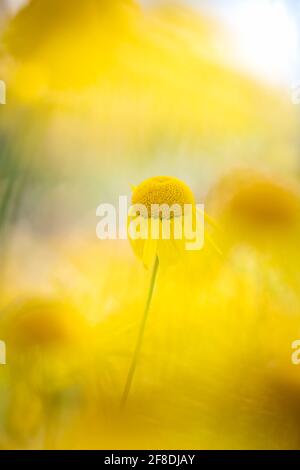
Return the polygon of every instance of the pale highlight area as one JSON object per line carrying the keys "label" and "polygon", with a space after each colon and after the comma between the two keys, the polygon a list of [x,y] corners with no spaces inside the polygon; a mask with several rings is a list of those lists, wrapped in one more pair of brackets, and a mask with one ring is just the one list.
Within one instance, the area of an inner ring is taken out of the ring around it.
{"label": "pale highlight area", "polygon": [[238,2],[236,7],[233,11],[231,21],[237,40],[236,44],[237,56],[239,63],[261,77],[273,83],[283,83],[287,84],[292,79],[299,53],[299,39],[295,22],[293,18],[289,13],[287,9],[286,2],[281,0],[253,0],[246,2]]}
{"label": "pale highlight area", "polygon": [[6,345],[4,341],[0,341],[0,364],[5,365],[6,363]]}
{"label": "pale highlight area", "polygon": [[4,81],[0,80],[0,103],[1,105],[5,105],[6,103],[6,83]]}

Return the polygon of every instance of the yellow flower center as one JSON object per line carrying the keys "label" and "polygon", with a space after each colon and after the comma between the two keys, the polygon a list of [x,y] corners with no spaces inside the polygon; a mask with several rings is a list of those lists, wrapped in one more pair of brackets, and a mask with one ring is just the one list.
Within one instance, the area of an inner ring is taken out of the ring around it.
{"label": "yellow flower center", "polygon": [[[144,181],[134,189],[132,196],[132,205],[141,204],[145,206],[147,210],[148,216],[153,215],[153,210],[151,213],[151,207],[154,205],[166,205],[170,208],[174,205],[179,205],[183,211],[185,204],[195,205],[195,201],[193,193],[187,185],[175,177],[159,176],[155,177],[152,177]],[[162,212],[159,217],[165,217]]]}

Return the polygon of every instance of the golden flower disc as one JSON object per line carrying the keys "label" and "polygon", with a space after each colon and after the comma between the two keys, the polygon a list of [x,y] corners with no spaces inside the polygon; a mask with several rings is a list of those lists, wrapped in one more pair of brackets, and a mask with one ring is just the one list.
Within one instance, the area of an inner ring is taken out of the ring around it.
{"label": "golden flower disc", "polygon": [[174,177],[162,176],[157,176],[145,180],[134,189],[132,197],[132,205],[141,204],[147,208],[148,216],[149,218],[151,214],[151,205],[161,205],[165,204],[169,206],[178,205],[183,209],[185,204],[195,205],[194,195],[188,186],[180,180]]}

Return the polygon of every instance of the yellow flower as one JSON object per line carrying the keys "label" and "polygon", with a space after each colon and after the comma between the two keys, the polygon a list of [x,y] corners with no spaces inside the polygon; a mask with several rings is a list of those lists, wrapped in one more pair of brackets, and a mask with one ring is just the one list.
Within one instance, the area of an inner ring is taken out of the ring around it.
{"label": "yellow flower", "polygon": [[[172,264],[178,260],[186,250],[190,237],[186,238],[186,231],[184,226],[187,222],[196,239],[196,226],[197,216],[195,198],[190,188],[180,180],[174,177],[160,176],[147,179],[133,189],[132,200],[132,206],[128,217],[129,239],[135,253],[143,262],[146,268],[153,266],[154,262],[157,257],[161,266]],[[140,236],[134,237],[132,229],[136,229]]]}
{"label": "yellow flower", "polygon": [[86,330],[86,326],[84,318],[70,305],[66,302],[62,302],[55,299],[46,300],[38,297],[34,297],[25,300],[13,306],[9,312],[1,320],[1,329],[3,337],[8,344],[12,345],[17,354],[28,352],[35,349],[50,350],[68,346],[73,348],[75,343],[78,348],[80,341],[84,341]]}
{"label": "yellow flower", "polygon": [[298,237],[300,224],[300,202],[299,189],[292,183],[284,181],[281,177],[276,177],[253,170],[237,170],[223,177],[212,190],[208,198],[208,205],[212,213],[221,220],[222,225],[226,228],[226,234],[229,244],[244,241],[259,247],[263,241],[263,248],[277,247],[275,251],[278,252],[278,242],[290,245],[293,238]]}
{"label": "yellow flower", "polygon": [[[138,335],[136,344],[121,399],[121,409],[124,409],[129,396],[141,350],[148,315],[156,282],[159,266],[170,264],[177,260],[184,251],[188,242],[194,234],[197,242],[197,216],[194,195],[188,186],[178,179],[173,177],[160,176],[147,179],[137,187],[133,189],[132,202],[128,219],[128,234],[134,251],[138,257],[142,259],[146,267],[152,267],[152,274],[145,308]],[[186,222],[188,222],[190,233],[186,229]],[[200,246],[202,241],[200,236]]]}

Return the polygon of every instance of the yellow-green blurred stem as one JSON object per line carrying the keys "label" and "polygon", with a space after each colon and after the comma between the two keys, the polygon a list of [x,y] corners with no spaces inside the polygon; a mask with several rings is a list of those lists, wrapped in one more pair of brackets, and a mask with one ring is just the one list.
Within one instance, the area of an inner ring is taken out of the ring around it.
{"label": "yellow-green blurred stem", "polygon": [[159,263],[158,257],[156,257],[153,268],[152,273],[151,280],[149,288],[147,300],[141,324],[134,353],[128,374],[122,397],[121,404],[122,410],[125,406],[130,392],[136,368],[142,345],[147,319],[151,302],[153,295],[157,274]]}

